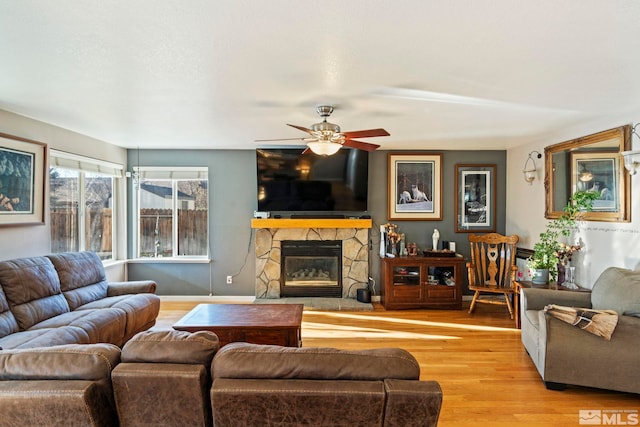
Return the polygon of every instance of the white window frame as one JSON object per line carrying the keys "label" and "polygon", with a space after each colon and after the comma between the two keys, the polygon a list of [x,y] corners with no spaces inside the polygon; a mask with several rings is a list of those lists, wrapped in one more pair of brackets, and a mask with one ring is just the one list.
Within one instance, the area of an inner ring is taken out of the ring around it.
{"label": "white window frame", "polygon": [[86,173],[96,173],[113,177],[112,188],[112,254],[111,259],[103,260],[103,263],[109,263],[121,259],[120,248],[115,237],[120,235],[121,216],[124,212],[121,206],[124,202],[124,197],[121,191],[121,186],[123,185],[124,169],[124,165],[88,157],[53,149],[49,149],[49,172],[51,168],[58,168],[78,171],[78,211],[78,251],[86,250],[85,234],[86,230],[85,221],[86,210],[85,191],[85,177]]}
{"label": "white window frame", "polygon": [[[204,255],[181,255],[177,253],[178,247],[178,226],[177,213],[179,205],[178,197],[172,197],[172,212],[173,220],[172,237],[173,241],[172,250],[172,256],[159,258],[147,257],[140,257],[140,241],[139,237],[140,223],[140,199],[141,193],[139,187],[140,180],[147,179],[168,180],[172,181],[172,195],[177,195],[177,184],[179,180],[205,180],[209,181],[208,167],[142,167],[138,166],[132,168],[134,177],[133,184],[135,197],[132,198],[133,202],[133,209],[135,220],[133,226],[133,246],[135,249],[135,260],[145,261],[148,260],[155,262],[159,260],[173,261],[178,260],[209,260],[210,252],[210,245],[207,243],[207,253]],[[210,238],[209,216],[210,214],[210,196],[209,192],[210,186],[207,184],[207,242]]]}

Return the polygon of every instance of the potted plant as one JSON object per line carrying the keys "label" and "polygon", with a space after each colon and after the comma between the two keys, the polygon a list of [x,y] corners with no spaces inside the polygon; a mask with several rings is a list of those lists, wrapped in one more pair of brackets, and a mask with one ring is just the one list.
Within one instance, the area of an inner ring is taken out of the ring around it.
{"label": "potted plant", "polygon": [[562,216],[548,223],[545,231],[539,235],[539,241],[534,244],[533,255],[527,260],[527,264],[532,273],[532,282],[538,284],[547,283],[550,277],[554,279],[557,277],[557,265],[559,261],[559,255],[562,254],[563,244],[558,240],[562,236],[569,236],[572,229],[583,213],[592,210],[593,202],[601,196],[597,191],[577,191],[571,197],[565,208]]}

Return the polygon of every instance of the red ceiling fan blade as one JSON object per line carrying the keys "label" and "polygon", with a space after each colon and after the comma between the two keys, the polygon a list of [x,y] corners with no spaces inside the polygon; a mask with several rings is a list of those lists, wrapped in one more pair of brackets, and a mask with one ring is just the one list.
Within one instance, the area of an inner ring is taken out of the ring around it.
{"label": "red ceiling fan blade", "polygon": [[307,147],[303,150],[302,154],[307,154],[312,152],[310,148],[308,147]]}
{"label": "red ceiling fan blade", "polygon": [[367,151],[373,151],[380,147],[379,145],[358,141],[357,141],[350,139],[345,139],[343,146],[362,150]]}
{"label": "red ceiling fan blade", "polygon": [[374,129],[357,131],[341,132],[348,138],[366,138],[371,137],[390,136],[390,134],[385,130],[381,128],[377,128],[379,129]]}

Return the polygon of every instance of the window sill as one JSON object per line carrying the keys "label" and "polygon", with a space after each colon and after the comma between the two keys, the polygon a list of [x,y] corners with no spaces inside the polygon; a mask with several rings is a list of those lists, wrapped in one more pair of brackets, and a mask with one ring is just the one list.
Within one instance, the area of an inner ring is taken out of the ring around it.
{"label": "window sill", "polygon": [[161,258],[143,258],[129,259],[127,263],[138,264],[159,264],[166,263],[175,264],[182,263],[203,264],[207,264],[212,262],[214,260],[207,258],[197,257],[163,257]]}

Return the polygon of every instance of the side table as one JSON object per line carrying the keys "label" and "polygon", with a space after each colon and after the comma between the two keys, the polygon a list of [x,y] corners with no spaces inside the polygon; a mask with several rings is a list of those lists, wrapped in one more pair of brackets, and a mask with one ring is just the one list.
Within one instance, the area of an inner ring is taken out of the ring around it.
{"label": "side table", "polygon": [[530,281],[514,281],[514,306],[516,326],[519,330],[521,326],[520,309],[520,293],[522,288],[534,288],[541,289],[560,290],[572,292],[590,292],[590,290],[581,288],[579,289],[570,289],[558,284],[555,282],[551,282],[544,284],[534,284]]}

